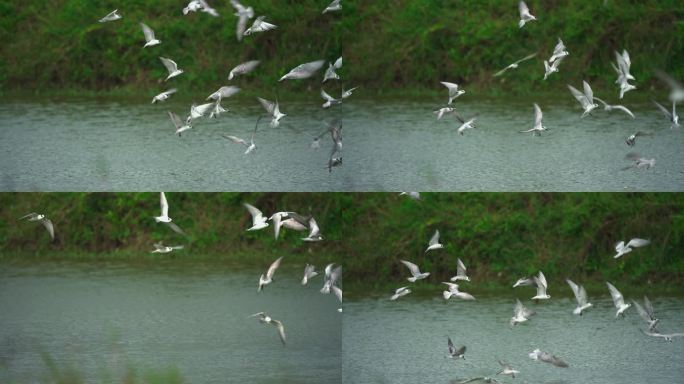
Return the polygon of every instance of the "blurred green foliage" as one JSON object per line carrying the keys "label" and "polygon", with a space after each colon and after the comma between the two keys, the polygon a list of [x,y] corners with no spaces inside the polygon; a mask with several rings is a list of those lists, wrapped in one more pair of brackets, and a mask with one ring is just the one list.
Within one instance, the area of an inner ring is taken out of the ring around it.
{"label": "blurred green foliage", "polygon": [[[167,193],[171,216],[188,234],[187,240],[152,219],[159,211],[158,193],[0,193],[0,252],[5,260],[24,259],[156,259],[196,262],[208,260],[233,262],[248,266],[261,266],[281,255],[299,263],[312,262],[322,269],[323,263],[336,262],[343,264],[345,285],[384,286],[389,283],[404,281],[409,272],[398,260],[405,259],[415,262],[423,269],[432,273],[431,280],[442,281],[455,274],[456,258],[461,258],[476,281],[509,284],[518,278],[543,270],[549,279],[570,277],[601,282],[607,278],[637,284],[657,283],[681,286],[684,279],[684,194],[642,193],[430,193],[415,201],[395,193]],[[326,241],[312,244],[301,241],[302,233],[285,230],[280,240],[275,241],[271,227],[263,231],[247,232],[252,220],[242,205],[249,201],[269,216],[275,211],[290,210],[314,215]],[[20,216],[33,211],[44,213],[54,221],[57,240],[51,244],[45,230],[40,224],[17,221]],[[634,237],[648,238],[653,244],[614,260],[614,243]],[[161,240],[168,244],[187,244],[186,250],[164,255],[151,255],[152,243]],[[425,254],[427,243],[436,229],[440,230],[445,249]]]}

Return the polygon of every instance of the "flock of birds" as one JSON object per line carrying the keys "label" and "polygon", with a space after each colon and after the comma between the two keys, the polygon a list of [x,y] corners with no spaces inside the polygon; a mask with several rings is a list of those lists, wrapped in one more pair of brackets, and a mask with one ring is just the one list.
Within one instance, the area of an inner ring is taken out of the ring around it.
{"label": "flock of birds", "polygon": [[[606,112],[619,111],[635,120],[635,115],[624,105],[611,104],[593,95],[593,90],[588,82],[582,81],[582,92],[568,83],[567,87],[571,94],[583,109],[581,119],[591,115],[599,106],[596,101],[600,102]],[[447,104],[434,111],[438,120],[449,114],[454,114],[458,126],[457,133],[463,136],[466,130],[476,128],[477,115],[467,119],[461,116],[453,105],[453,101],[467,92],[458,84],[445,81],[439,82],[447,88],[448,94]],[[672,103],[671,110],[653,99],[654,106],[667,118],[671,128],[676,128],[680,126],[679,119],[676,109],[677,103],[684,101],[684,86],[663,71],[657,70],[656,74],[671,87],[669,98]],[[616,83],[619,88],[619,99],[623,99],[626,93],[638,88],[629,81],[635,81],[635,77],[630,73],[631,59],[626,49],[621,52],[615,52],[616,62],[611,64],[617,75]],[[544,81],[553,74],[559,72],[559,66],[570,53],[560,37],[548,61],[543,59],[544,69]],[[523,133],[531,133],[536,136],[540,135],[549,129],[542,122],[543,114],[540,106],[535,102],[533,106],[534,116],[534,123],[530,129],[519,131]],[[631,166],[626,166],[623,171],[631,168],[642,169],[649,169],[655,166],[655,158],[645,158],[634,152],[629,152],[624,159],[634,162]],[[527,23],[537,20],[524,1],[519,1],[519,12],[520,16],[519,27],[523,28]],[[532,53],[516,61],[494,74],[495,77],[500,77],[512,70],[518,69],[521,64],[536,57],[539,53]],[[638,137],[651,136],[653,132],[637,131],[625,138],[625,143],[630,147],[634,146]]]}
{"label": "flock of birds", "polygon": [[[183,133],[193,128],[193,122],[203,117],[216,118],[229,110],[222,106],[222,101],[240,92],[242,88],[232,85],[224,85],[207,97],[211,102],[191,105],[189,113],[185,120],[172,111],[166,111],[174,127],[174,133],[180,137]],[[248,29],[246,24],[256,15],[252,6],[246,6],[235,0],[230,0],[237,18],[236,35],[238,41],[242,41],[244,37],[277,29],[277,25],[265,21],[265,16],[257,16]],[[342,165],[341,123],[338,119],[326,123],[328,129],[315,136],[310,148],[320,148],[320,138],[329,133],[334,141],[327,163],[327,168],[330,173],[333,167]],[[279,81],[310,79],[322,70],[327,61],[320,59],[298,65],[282,76]],[[275,129],[287,114],[282,112],[277,98],[273,101],[260,97],[256,98],[270,119],[270,126]],[[346,89],[342,85],[340,97],[332,97],[322,86],[320,93],[323,100],[322,108],[327,109],[340,104],[345,99],[349,98],[358,87]],[[259,116],[249,140],[232,135],[221,135],[232,143],[245,146],[245,154],[250,154],[257,149],[255,138],[260,121],[263,116]],[[220,13],[205,0],[192,0],[182,10],[182,14],[202,12],[215,17],[220,17]],[[260,60],[250,60],[239,64],[230,70],[228,77],[229,81],[252,72],[259,66]],[[328,62],[328,68],[323,72],[322,83],[342,79],[337,71],[342,68],[344,60],[340,57],[333,62]],[[174,60],[160,55],[160,60],[168,72],[165,82],[182,75],[184,72]],[[151,27],[142,22],[140,24],[145,41],[143,48],[154,47],[162,44]],[[164,91],[153,97],[152,104],[165,101],[178,91],[175,87]],[[123,18],[118,9],[99,19],[100,23],[114,22]],[[322,10],[322,14],[342,10],[341,0],[334,0]]]}

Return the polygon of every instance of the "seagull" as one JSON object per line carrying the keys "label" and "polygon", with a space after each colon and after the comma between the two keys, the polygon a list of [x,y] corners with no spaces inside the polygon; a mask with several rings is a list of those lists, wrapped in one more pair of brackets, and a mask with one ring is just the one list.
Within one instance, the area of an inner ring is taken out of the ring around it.
{"label": "seagull", "polygon": [[514,316],[510,320],[510,325],[515,327],[515,325],[523,322],[528,321],[531,316],[535,315],[535,312],[526,308],[520,301],[519,299],[516,299],[516,303],[514,307]]}
{"label": "seagull", "polygon": [[647,159],[642,157],[637,153],[631,152],[626,155],[624,159],[633,161],[634,163],[633,165],[622,168],[622,170],[627,170],[631,168],[642,169],[649,169],[655,166],[655,159]]}
{"label": "seagull", "polygon": [[476,118],[474,117],[470,119],[466,122],[460,115],[456,114],[456,119],[461,122],[461,124],[457,130],[457,131],[460,135],[464,135],[464,131],[467,129],[473,129],[476,127],[475,124]]}
{"label": "seagull", "polygon": [[679,117],[676,111],[676,104],[674,101],[672,104],[672,112],[670,113],[664,106],[659,103],[655,101],[652,101],[664,115],[668,118],[671,123],[671,128],[678,127],[680,126],[679,121]]}
{"label": "seagull", "polygon": [[314,277],[318,275],[318,272],[315,271],[315,266],[307,263],[304,270],[304,275],[301,284],[303,285],[307,285],[309,280]]}
{"label": "seagull", "polygon": [[324,74],[324,77],[322,81],[324,84],[327,80],[336,79],[334,80],[338,80],[340,79],[339,75],[335,72],[336,69],[340,69],[342,66],[343,62],[342,57],[340,57],[333,63],[329,63],[329,67],[328,68]]}
{"label": "seagull", "polygon": [[260,322],[264,324],[268,324],[273,325],[277,328],[279,336],[284,346],[286,343],[286,337],[284,327],[281,321],[273,319],[264,312],[260,312],[249,316],[249,317],[253,317],[260,316]]}
{"label": "seagull", "polygon": [[548,286],[546,279],[542,271],[539,271],[538,277],[532,277],[537,287],[537,294],[531,300],[549,299],[551,295],[548,295],[546,291]]}
{"label": "seagull", "polygon": [[453,100],[465,93],[465,90],[459,89],[459,85],[454,83],[441,81],[441,84],[445,86],[448,90],[449,96],[448,105],[452,104]]}
{"label": "seagull", "polygon": [[558,42],[554,48],[553,54],[552,55],[549,60],[549,63],[553,63],[558,60],[562,59],[569,55],[569,51],[568,53],[567,48],[562,41],[559,36],[558,41]]}
{"label": "seagull", "polygon": [[281,81],[288,79],[295,80],[308,78],[312,76],[324,66],[326,60],[318,60],[316,61],[310,62],[302,64],[294,68],[278,80]]}
{"label": "seagull", "polygon": [[228,80],[232,80],[235,76],[247,74],[251,72],[259,65],[260,61],[256,60],[252,60],[240,64],[233,68],[229,73]]}
{"label": "seagull", "polygon": [[323,105],[322,103],[322,108],[325,109],[329,108],[334,105],[340,104],[343,102],[339,99],[336,99],[331,96],[322,89],[321,90],[321,96],[325,101]]}
{"label": "seagull", "polygon": [[604,110],[609,112],[613,110],[620,110],[624,112],[628,115],[633,119],[635,118],[634,114],[627,108],[622,105],[610,105],[608,104],[603,100],[597,97],[593,98],[598,101],[604,105]]}
{"label": "seagull", "polygon": [[154,218],[157,223],[161,222],[167,224],[173,231],[182,235],[186,235],[181,229],[181,228],[176,225],[168,215],[169,206],[164,192],[160,192],[160,199],[161,215]]}
{"label": "seagull", "polygon": [[519,6],[520,19],[519,24],[519,28],[523,28],[526,23],[532,21],[537,21],[536,17],[531,14],[527,5],[526,5],[524,1],[520,1]]}
{"label": "seagull", "polygon": [[122,16],[118,14],[118,9],[115,9],[115,10],[108,14],[104,17],[99,20],[100,23],[108,22],[118,20],[122,18]]}
{"label": "seagull", "polygon": [[620,84],[622,78],[625,82],[629,80],[636,80],[630,73],[631,61],[629,54],[627,50],[623,50],[622,54],[617,51],[615,51],[618,73],[621,77],[615,82]]}
{"label": "seagull", "polygon": [[607,284],[609,290],[615,306],[617,309],[616,318],[621,314],[624,318],[624,313],[632,304],[625,304],[623,295],[610,283],[608,281]]}
{"label": "seagull", "polygon": [[223,99],[228,98],[236,94],[241,90],[239,87],[235,86],[223,86],[218,89],[218,90],[207,97],[207,100],[218,100],[219,98]]}
{"label": "seagull", "polygon": [[684,337],[684,333],[663,334],[662,334],[658,332],[647,332],[642,330],[643,333],[649,336],[655,337],[659,337],[669,342],[672,342],[675,337]]}
{"label": "seagull", "polygon": [[529,353],[529,357],[534,360],[536,360],[548,363],[558,367],[567,368],[569,365],[557,357],[546,352],[544,352],[539,349],[535,349],[533,352]]}
{"label": "seagull", "polygon": [[655,318],[653,308],[651,303],[649,299],[644,295],[644,308],[636,301],[632,301],[642,319],[648,324],[649,328],[648,328],[650,332],[658,332],[657,325],[660,319]]}
{"label": "seagull", "polygon": [[182,12],[185,16],[186,15],[190,12],[195,12],[201,9],[202,5],[199,0],[193,0],[189,2],[187,6],[183,8]]}
{"label": "seagull", "polygon": [[324,285],[320,291],[321,293],[325,294],[329,294],[333,286],[335,286],[337,282],[341,276],[342,270],[341,265],[333,269],[334,264],[328,264],[325,268]]}
{"label": "seagull", "polygon": [[531,59],[538,55],[536,54],[538,53],[533,53],[509,65],[503,69],[498,72],[494,74],[494,78],[502,75],[507,71],[512,69],[516,69],[520,66],[518,65],[523,62]]}
{"label": "seagull", "polygon": [[219,17],[219,13],[215,9],[210,6],[209,5],[206,0],[199,0],[200,3],[202,7],[201,6],[201,11],[210,14],[210,15],[215,17]]}
{"label": "seagull", "polygon": [[315,219],[312,216],[309,220],[309,226],[310,232],[308,236],[304,238],[302,238],[303,241],[312,242],[316,242],[324,240],[320,233],[320,230]]}
{"label": "seagull", "polygon": [[546,80],[551,74],[559,72],[559,66],[562,61],[562,58],[557,59],[551,63],[545,60],[544,63],[545,72],[544,76],[544,80]]}
{"label": "seagull", "polygon": [[499,375],[509,375],[513,378],[515,378],[515,375],[519,373],[519,371],[512,368],[510,365],[499,360],[498,363],[502,366],[502,370],[496,374]]}
{"label": "seagull", "polygon": [[449,337],[448,338],[448,357],[452,358],[453,359],[465,359],[464,355],[466,350],[466,346],[462,346],[458,349],[457,350]]}
{"label": "seagull", "polygon": [[267,285],[273,282],[273,276],[275,272],[279,266],[284,256],[281,256],[271,264],[266,273],[266,275],[261,275],[259,280],[258,291],[259,292]]}
{"label": "seagull", "polygon": [[566,281],[571,288],[575,296],[578,303],[578,306],[573,310],[573,314],[582,316],[583,312],[594,305],[588,302],[587,294],[583,286],[579,286],[569,279],[566,279]]}
{"label": "seagull", "polygon": [[532,132],[534,136],[541,135],[541,132],[548,130],[542,123],[543,114],[541,109],[537,103],[533,104],[535,116],[535,120],[533,128],[528,130],[520,131],[520,133],[525,133]]}
{"label": "seagull", "polygon": [[215,102],[205,103],[206,104],[197,105],[193,104],[191,107],[190,113],[185,122],[188,124],[193,120],[198,119],[203,116],[210,110],[215,107]]}
{"label": "seagull", "polygon": [[243,205],[248,211],[252,217],[252,226],[246,231],[253,231],[262,229],[268,227],[267,219],[263,215],[261,211],[252,205],[247,203],[243,203]]}
{"label": "seagull", "polygon": [[437,120],[440,120],[445,114],[449,114],[455,111],[455,108],[451,107],[443,107],[433,112],[436,114],[437,114]]}
{"label": "seagull", "polygon": [[165,80],[163,81],[167,81],[172,78],[178,76],[184,72],[183,70],[178,68],[177,64],[172,60],[167,58],[161,57],[159,57],[163,64],[166,68],[169,74]]}
{"label": "seagull", "polygon": [[513,284],[513,288],[520,286],[535,285],[534,280],[526,277],[525,277],[518,279],[514,285]]}
{"label": "seagull", "polygon": [[19,220],[27,219],[30,222],[39,222],[45,227],[49,234],[52,241],[54,241],[54,226],[51,220],[47,218],[44,214],[40,214],[33,212],[19,218]]}
{"label": "seagull", "polygon": [[452,296],[463,300],[475,300],[475,297],[468,293],[459,291],[459,286],[456,284],[448,282],[442,282],[449,287],[447,291],[443,291],[443,296],[445,300],[449,300]]}
{"label": "seagull", "polygon": [[150,252],[153,253],[161,253],[163,254],[172,252],[174,250],[179,250],[184,248],[184,246],[165,246],[162,242],[158,242],[153,244],[153,245],[156,249]]}
{"label": "seagull", "polygon": [[399,194],[400,196],[404,195],[412,199],[413,200],[420,201],[421,199],[420,192],[400,192]]}
{"label": "seagull", "polygon": [[248,143],[243,139],[230,135],[223,135],[223,137],[237,144],[241,144],[247,147],[244,153],[245,155],[250,153],[256,150],[256,145],[254,141],[254,137],[257,131],[258,126],[260,119],[264,116],[259,116],[255,125],[255,127],[251,135],[250,142]]}
{"label": "seagull", "polygon": [[279,126],[279,121],[284,117],[288,114],[281,113],[279,108],[279,104],[277,100],[274,102],[258,97],[256,97],[271,118],[270,127],[275,128]]}
{"label": "seagull", "polygon": [[152,101],[152,105],[153,104],[157,102],[162,102],[166,100],[173,94],[177,92],[177,89],[173,88],[163,92],[153,97]]}
{"label": "seagull", "polygon": [[269,220],[272,220],[274,224],[274,233],[276,241],[279,237],[280,228],[283,227],[297,231],[307,231],[308,217],[307,219],[293,212],[277,212],[270,217]]}
{"label": "seagull", "polygon": [[624,241],[616,242],[615,249],[617,253],[614,257],[615,259],[619,258],[623,255],[629,253],[634,249],[631,248],[637,248],[649,245],[651,240],[647,240],[638,238],[632,238],[626,245]]}
{"label": "seagull", "polygon": [[599,106],[594,102],[593,97],[593,92],[589,84],[585,81],[583,81],[583,85],[584,93],[580,92],[575,88],[570,85],[567,86],[572,94],[577,100],[580,104],[584,110],[581,118],[585,117],[593,111],[593,110]]}
{"label": "seagull", "polygon": [[192,126],[188,123],[184,124],[180,117],[176,114],[172,112],[168,111],[167,112],[175,128],[175,134],[177,134],[180,138],[182,133],[183,132],[192,128]]}
{"label": "seagull", "polygon": [[247,22],[254,17],[254,12],[252,7],[246,7],[244,6],[236,0],[231,0],[231,5],[235,8],[236,12],[234,15],[239,17],[236,29],[236,36],[238,41],[241,41],[245,30]]}
{"label": "seagull", "polygon": [[150,27],[145,24],[141,22],[140,25],[144,34],[145,39],[147,43],[142,47],[144,48],[156,45],[161,44],[161,41],[155,38],[154,32]]}
{"label": "seagull", "polygon": [[425,252],[427,253],[429,251],[443,248],[443,244],[439,243],[440,237],[440,235],[439,230],[436,230],[429,242],[428,246]]}
{"label": "seagull", "polygon": [[397,289],[396,290],[395,292],[390,299],[392,301],[396,300],[399,298],[409,294],[412,291],[407,287],[401,287]]}
{"label": "seagull", "polygon": [[641,131],[637,131],[637,132],[629,136],[625,141],[628,146],[634,146],[636,142],[637,137],[644,136],[649,136],[653,135],[650,133],[646,133]]}
{"label": "seagull", "polygon": [[637,87],[633,85],[628,83],[626,80],[622,80],[619,84],[620,85],[620,89],[619,98],[622,99],[624,98],[624,94],[629,91],[637,89]]}
{"label": "seagull", "polygon": [[399,260],[407,267],[408,267],[412,275],[413,276],[406,279],[410,282],[414,282],[418,280],[427,278],[430,274],[429,272],[423,273],[420,272],[419,267],[415,264],[405,260]]}
{"label": "seagull", "polygon": [[341,96],[342,99],[345,99],[351,96],[352,94],[358,87],[354,87],[347,90],[344,89],[344,87],[342,87],[342,91]]}
{"label": "seagull", "polygon": [[265,16],[258,16],[255,20],[250,28],[246,29],[243,34],[244,36],[248,36],[253,33],[269,31],[277,28],[277,26],[273,24],[264,21]]}
{"label": "seagull", "polygon": [[456,276],[455,276],[450,279],[451,282],[460,280],[467,281],[469,282],[470,280],[466,273],[467,269],[459,257],[457,260],[457,272]]}
{"label": "seagull", "polygon": [[221,114],[229,111],[221,106],[222,97],[219,95],[215,102],[214,107],[212,111],[209,116],[210,120],[212,118],[216,118]]}
{"label": "seagull", "polygon": [[334,0],[323,10],[322,14],[324,14],[328,12],[338,11],[342,9],[341,2],[341,0]]}

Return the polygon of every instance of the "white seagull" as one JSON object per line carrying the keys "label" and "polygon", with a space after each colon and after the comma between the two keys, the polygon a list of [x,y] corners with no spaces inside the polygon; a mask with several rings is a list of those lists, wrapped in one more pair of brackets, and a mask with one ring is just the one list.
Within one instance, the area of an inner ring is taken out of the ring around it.
{"label": "white seagull", "polygon": [[253,231],[262,229],[268,227],[267,220],[260,210],[248,203],[243,203],[243,205],[248,211],[252,217],[252,226],[246,231]]}
{"label": "white seagull", "polygon": [[459,286],[456,284],[448,282],[442,282],[448,286],[448,290],[443,292],[443,296],[445,300],[449,300],[452,296],[463,300],[476,300],[475,297],[470,294],[465,292],[459,291]]}
{"label": "white seagull", "polygon": [[284,327],[281,321],[273,319],[264,312],[260,312],[249,316],[250,317],[254,317],[259,316],[260,323],[267,324],[275,326],[277,328],[280,339],[284,346],[286,343],[286,337]]}
{"label": "white seagull", "polygon": [[437,114],[437,120],[440,120],[445,114],[449,114],[455,111],[455,108],[451,107],[443,107],[433,112],[436,114]]}
{"label": "white seagull", "polygon": [[457,98],[465,93],[465,90],[461,89],[459,89],[459,85],[454,83],[441,81],[440,83],[445,86],[448,90],[449,97],[448,102],[449,105],[452,104],[453,100]]}
{"label": "white seagull", "polygon": [[519,371],[512,368],[510,365],[499,360],[499,364],[501,365],[502,369],[501,371],[496,374],[499,375],[509,375],[513,378],[515,378],[515,375],[519,373]]}
{"label": "white seagull", "polygon": [[439,230],[436,230],[435,232],[429,241],[428,248],[424,251],[427,253],[428,251],[445,248],[444,247],[439,241],[440,241],[440,235]]}
{"label": "white seagull", "polygon": [[534,360],[536,360],[548,363],[558,367],[565,368],[569,365],[557,357],[546,352],[544,352],[539,349],[535,349],[533,352],[529,353],[529,357]]}
{"label": "white seagull", "polygon": [[659,320],[655,317],[652,305],[648,297],[644,296],[644,308],[636,301],[632,301],[636,308],[639,314],[646,323],[648,324],[650,332],[658,332],[657,327]]}
{"label": "white seagull", "polygon": [[321,97],[326,101],[322,104],[322,108],[325,109],[329,108],[334,105],[340,104],[343,102],[339,99],[336,99],[331,96],[322,89],[321,90]]}
{"label": "white seagull", "polygon": [[448,338],[448,353],[450,358],[455,359],[465,359],[464,355],[466,350],[466,346],[461,346],[460,348],[456,349],[453,343],[449,337]]}
{"label": "white seagull", "polygon": [[154,218],[157,223],[161,222],[166,224],[175,232],[184,235],[186,234],[176,224],[172,222],[172,218],[168,214],[169,210],[169,206],[164,192],[160,192],[160,201],[161,215]]}
{"label": "white seagull", "polygon": [[54,241],[54,226],[51,220],[47,218],[44,214],[40,214],[33,212],[19,218],[19,220],[27,219],[30,222],[40,222],[45,228],[48,232],[52,241]]}
{"label": "white seagull", "polygon": [[651,135],[653,134],[640,131],[638,131],[633,134],[629,136],[628,137],[625,141],[628,146],[634,146],[636,142],[637,137],[646,136],[653,136]]}
{"label": "white seagull", "polygon": [[633,119],[635,118],[634,114],[627,108],[625,106],[621,105],[611,105],[607,103],[603,100],[597,97],[593,98],[598,101],[604,105],[604,110],[610,112],[614,110],[618,110],[622,111],[628,115]]}
{"label": "white seagull", "polygon": [[254,12],[252,6],[246,7],[244,6],[236,0],[231,0],[231,5],[235,8],[236,12],[234,15],[238,17],[238,21],[236,29],[236,36],[238,41],[242,40],[246,25],[249,20],[254,17]]}
{"label": "white seagull", "polygon": [[523,28],[526,23],[528,22],[537,20],[536,17],[531,14],[528,7],[524,1],[520,1],[519,6],[520,19],[519,24],[519,28]]}
{"label": "white seagull", "polygon": [[571,288],[578,303],[577,307],[573,310],[573,314],[582,316],[583,312],[594,305],[588,302],[587,294],[583,286],[579,286],[569,279],[566,279],[566,281]]}
{"label": "white seagull", "polygon": [[532,132],[534,136],[541,135],[541,132],[548,130],[542,123],[543,114],[541,109],[537,103],[533,103],[535,117],[534,126],[530,129],[519,132],[524,133]]}
{"label": "white seagull", "polygon": [[342,66],[343,62],[342,57],[340,57],[333,63],[329,63],[329,66],[324,74],[324,77],[322,81],[324,83],[328,80],[335,79],[333,80],[338,80],[340,79],[339,75],[335,72],[336,69],[340,69]]}
{"label": "white seagull", "polygon": [[624,312],[632,305],[624,303],[624,297],[611,283],[607,282],[607,284],[609,290],[615,306],[617,309],[616,318],[621,315],[624,317]]}
{"label": "white seagull", "polygon": [[341,96],[342,99],[345,99],[351,96],[352,96],[353,91],[354,91],[359,87],[355,87],[345,90],[343,86]]}
{"label": "white seagull", "polygon": [[175,128],[175,134],[176,134],[180,137],[182,133],[183,132],[188,130],[192,128],[192,126],[188,123],[184,123],[178,115],[172,112],[168,111],[167,112]]}
{"label": "white seagull", "polygon": [[304,238],[301,239],[304,241],[311,242],[315,242],[322,241],[323,239],[322,235],[320,234],[320,230],[315,219],[312,216],[309,220],[309,226],[310,232],[308,236]]}
{"label": "white seagull", "polygon": [[218,89],[218,90],[207,97],[207,100],[215,100],[228,98],[240,92],[241,90],[239,87],[235,86],[223,86]]}
{"label": "white seagull", "polygon": [[400,260],[409,270],[412,275],[412,276],[406,279],[410,282],[414,282],[418,280],[427,278],[430,274],[429,272],[422,273],[419,269],[419,267],[415,264],[405,260]]}
{"label": "white seagull", "polygon": [[156,45],[161,44],[161,41],[155,38],[155,36],[154,32],[150,27],[145,24],[141,22],[140,25],[142,29],[146,43],[143,47],[144,48]]}
{"label": "white seagull", "polygon": [[244,36],[248,36],[253,33],[269,31],[277,28],[277,26],[273,24],[264,21],[265,16],[258,16],[255,20],[250,28],[246,29],[243,34]]}
{"label": "white seagull", "polygon": [[209,102],[211,103],[207,103],[199,105],[193,104],[191,107],[190,113],[187,118],[185,122],[189,124],[193,120],[198,119],[206,114],[206,113],[216,106],[214,102]]}
{"label": "white seagull", "polygon": [[162,102],[166,100],[173,94],[177,92],[177,89],[173,88],[163,92],[153,97],[152,101],[152,105],[153,104],[157,102]]}
{"label": "white seagull", "polygon": [[328,12],[338,11],[342,9],[341,0],[334,0],[323,10],[322,14],[324,14]]}
{"label": "white seagull", "polygon": [[460,115],[456,114],[456,118],[461,124],[457,130],[458,134],[460,135],[464,135],[464,131],[467,129],[473,129],[477,127],[475,125],[476,117],[474,117],[466,121]]}
{"label": "white seagull", "polygon": [[653,102],[663,114],[667,117],[671,124],[671,128],[679,127],[680,125],[679,121],[679,117],[676,111],[676,104],[674,101],[672,104],[672,112],[668,111],[664,106],[659,103],[655,101],[653,101]]}
{"label": "white seagull", "polygon": [[312,76],[324,66],[326,60],[319,60],[315,61],[302,64],[294,68],[289,72],[282,77],[278,80],[281,81],[288,79],[293,80],[304,79],[308,78]]}
{"label": "white seagull", "polygon": [[271,264],[266,273],[261,275],[259,280],[258,291],[259,292],[267,285],[273,282],[273,277],[283,258],[283,256],[281,256]]}
{"label": "white seagull", "polygon": [[552,55],[549,60],[549,63],[553,63],[558,60],[563,58],[569,55],[567,48],[561,38],[559,36],[558,41],[558,42],[554,48],[553,54]]}
{"label": "white seagull", "polygon": [[108,22],[118,20],[122,18],[123,17],[119,14],[118,13],[118,9],[115,9],[115,10],[108,14],[104,17],[99,20],[100,23]]}
{"label": "white seagull", "polygon": [[545,72],[544,76],[544,80],[546,80],[551,74],[559,72],[559,66],[562,61],[562,58],[559,58],[554,61],[550,63],[548,63],[550,62],[545,60],[544,63]]}
{"label": "white seagull", "polygon": [[324,284],[320,292],[324,294],[329,294],[331,290],[335,290],[333,288],[336,284],[339,279],[340,279],[343,267],[339,266],[333,269],[334,264],[329,264],[325,267]]}
{"label": "white seagull", "polygon": [[494,78],[502,75],[507,71],[512,69],[516,69],[520,66],[518,65],[523,62],[531,59],[538,55],[536,54],[538,53],[533,53],[509,65],[503,69],[498,72],[494,74]]}
{"label": "white seagull", "polygon": [[582,113],[581,118],[583,118],[590,114],[598,105],[594,103],[593,96],[593,92],[589,84],[585,81],[583,81],[583,85],[584,93],[580,92],[580,91],[570,85],[567,86],[571,93],[576,99],[580,104],[584,110],[583,115]]}
{"label": "white seagull", "polygon": [[304,272],[303,278],[301,282],[302,285],[307,285],[309,280],[314,277],[318,275],[318,272],[315,271],[315,266],[307,263],[305,267]]}
{"label": "white seagull", "polygon": [[279,104],[277,100],[274,102],[258,97],[257,98],[258,100],[263,107],[271,118],[270,127],[274,128],[278,127],[280,119],[287,116],[287,114],[281,113],[279,108]]}
{"label": "white seagull", "polygon": [[520,301],[519,299],[516,299],[516,303],[514,307],[514,315],[509,322],[511,326],[515,326],[515,325],[523,322],[528,321],[531,316],[535,315],[535,312],[526,308]]}
{"label": "white seagull", "polygon": [[163,57],[159,57],[169,74],[167,77],[164,81],[167,81],[172,78],[178,76],[184,72],[183,70],[178,68],[177,64],[173,60]]}
{"label": "white seagull", "polygon": [[538,277],[533,277],[535,283],[537,287],[537,294],[531,299],[534,300],[550,299],[550,295],[547,294],[547,287],[548,289],[547,281],[542,271],[539,271]]}
{"label": "white seagull", "polygon": [[252,60],[250,61],[244,62],[238,65],[231,70],[228,77],[228,80],[232,80],[235,76],[247,74],[251,72],[259,65],[260,61],[256,60]]}
{"label": "white seagull", "polygon": [[153,253],[159,253],[164,254],[172,252],[174,250],[180,250],[184,248],[184,246],[165,246],[162,242],[158,242],[153,244],[154,248],[156,249],[150,252]]}
{"label": "white seagull", "polygon": [[466,273],[467,273],[467,269],[459,257],[457,260],[457,275],[451,278],[450,279],[451,282],[460,280],[467,281],[469,282],[470,280]]}
{"label": "white seagull", "polygon": [[624,241],[617,242],[615,246],[616,254],[614,257],[615,259],[619,258],[625,254],[629,253],[634,249],[632,248],[637,248],[646,246],[650,244],[650,240],[642,239],[638,238],[634,238],[628,241],[626,245]]}
{"label": "white seagull", "polygon": [[401,287],[397,289],[396,289],[395,293],[391,296],[390,300],[393,301],[398,299],[399,298],[409,294],[412,291],[406,287]]}

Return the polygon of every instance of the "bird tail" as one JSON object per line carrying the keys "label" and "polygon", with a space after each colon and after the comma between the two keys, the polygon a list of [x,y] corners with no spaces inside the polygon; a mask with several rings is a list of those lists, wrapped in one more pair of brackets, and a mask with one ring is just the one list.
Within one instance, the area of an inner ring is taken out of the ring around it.
{"label": "bird tail", "polygon": [[452,295],[453,294],[449,291],[443,291],[443,296],[445,300],[449,300]]}

